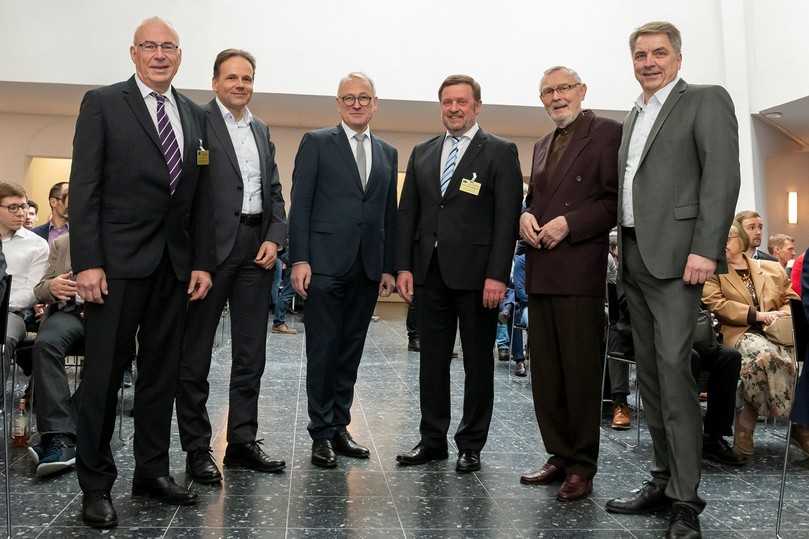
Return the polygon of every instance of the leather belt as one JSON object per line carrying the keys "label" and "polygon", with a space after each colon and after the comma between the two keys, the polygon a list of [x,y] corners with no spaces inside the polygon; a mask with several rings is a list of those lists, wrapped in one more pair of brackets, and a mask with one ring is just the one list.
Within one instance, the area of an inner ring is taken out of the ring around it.
{"label": "leather belt", "polygon": [[255,214],[240,214],[240,223],[249,226],[258,226],[262,223],[262,219],[263,213],[259,213]]}

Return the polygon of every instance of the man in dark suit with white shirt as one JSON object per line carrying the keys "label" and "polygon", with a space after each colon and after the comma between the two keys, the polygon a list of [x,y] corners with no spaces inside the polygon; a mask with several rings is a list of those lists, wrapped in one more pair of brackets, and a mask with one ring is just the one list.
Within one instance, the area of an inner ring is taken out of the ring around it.
{"label": "man in dark suit with white shirt", "polygon": [[304,135],[295,159],[290,216],[289,260],[292,265],[291,281],[296,292],[305,298],[308,410],[310,419],[308,430],[313,440],[311,460],[317,466],[331,469],[337,465],[336,454],[357,458],[369,458],[369,450],[354,441],[348,430],[354,386],[368,328],[378,295],[388,296],[394,289],[393,267],[396,220],[397,150],[370,132],[369,124],[378,107],[373,81],[363,73],[349,73],[339,83],[336,101],[342,122],[339,126],[309,132]]}
{"label": "man in dark suit with white shirt", "polygon": [[221,474],[210,452],[211,426],[206,407],[209,390],[208,379],[214,338],[224,305],[228,301],[231,315],[232,357],[225,466],[242,467],[264,472],[279,472],[286,466],[284,460],[271,460],[257,442],[259,390],[266,360],[266,345],[271,289],[277,254],[286,237],[285,210],[275,157],[275,148],[266,124],[254,117],[247,107],[253,94],[255,59],[248,51],[227,49],[218,54],[214,62],[212,86],[216,96],[206,107],[206,128],[210,160],[209,169],[210,187],[214,203],[211,219],[215,230],[217,264],[213,286],[206,298],[190,306],[183,345],[177,406],[181,442],[187,454],[187,470],[195,480],[205,483],[219,483]]}
{"label": "man in dark suit with white shirt", "polygon": [[455,439],[459,452],[455,470],[462,473],[480,470],[480,453],[487,439],[493,405],[494,344],[497,320],[497,308],[505,293],[514,253],[523,186],[516,145],[482,130],[476,121],[482,105],[480,85],[470,76],[453,74],[444,80],[438,91],[445,133],[416,146],[411,153],[399,207],[399,238],[397,248],[397,288],[405,301],[412,302],[414,291],[418,299],[416,305],[420,338],[420,375],[421,439],[414,449],[396,457],[400,466],[416,465],[448,457],[446,437],[450,422],[450,359],[459,321],[464,363],[465,379],[463,415]]}
{"label": "man in dark suit with white shirt", "polygon": [[71,259],[80,295],[86,303],[85,368],[78,414],[77,475],[83,492],[82,515],[85,523],[96,528],[116,526],[117,516],[109,495],[117,473],[109,443],[115,425],[117,393],[128,357],[115,351],[130,348],[137,330],[140,349],[134,413],[135,419],[133,496],[148,496],[170,504],[187,505],[196,503],[196,495],[177,485],[169,474],[169,449],[184,320],[188,302],[204,298],[211,284],[210,272],[214,266],[204,155],[204,111],[170,86],[182,59],[178,33],[167,23],[157,17],[145,20],[136,30],[129,52],[137,73],[127,81],[89,91],[84,97],[76,124],[70,185],[71,205]]}

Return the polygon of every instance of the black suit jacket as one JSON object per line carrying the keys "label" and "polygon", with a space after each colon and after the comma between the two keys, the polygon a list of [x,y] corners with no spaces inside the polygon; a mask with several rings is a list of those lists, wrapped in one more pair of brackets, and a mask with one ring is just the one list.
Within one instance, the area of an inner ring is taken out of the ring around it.
{"label": "black suit jacket", "polygon": [[127,81],[89,91],[84,96],[76,125],[71,176],[71,256],[75,272],[98,267],[104,268],[108,278],[123,279],[148,277],[156,268],[167,249],[177,279],[188,280],[191,270],[213,271],[215,266],[210,215],[211,204],[206,167],[198,167],[196,152],[201,141],[206,147],[203,110],[180,93],[174,92],[182,123],[184,139],[182,172],[174,195],[169,194],[169,174],[161,149],[156,129],[133,76]]}
{"label": "black suit jacket", "polygon": [[[205,108],[207,118],[206,127],[210,156],[210,187],[214,200],[214,216],[216,244],[216,260],[218,266],[230,255],[234,245],[239,224],[243,200],[244,184],[236,154],[220,108],[214,98]],[[268,127],[260,120],[254,117],[250,126],[257,146],[260,162],[262,189],[262,237],[277,244],[279,248],[284,246],[287,232],[285,208],[277,166],[275,160],[275,146],[271,141]]]}
{"label": "black suit jacket", "polygon": [[[443,198],[440,192],[441,156],[445,135],[438,136],[416,146],[411,154],[399,206],[399,237],[396,270],[414,272],[415,284],[423,284],[436,241],[442,278],[448,287],[460,290],[482,290],[486,277],[508,283],[515,243],[522,198],[522,177],[516,145],[479,129],[458,164]],[[460,191],[461,179],[471,179],[474,173],[481,186],[477,196]]]}
{"label": "black suit jacket", "polygon": [[35,227],[31,231],[33,232],[47,241],[48,241],[50,222],[46,222],[45,224]]}
{"label": "black suit jacket", "polygon": [[340,126],[308,132],[304,135],[295,159],[289,226],[289,254],[290,264],[304,261],[310,263],[313,273],[334,276],[346,275],[360,255],[366,274],[370,280],[379,280],[382,273],[393,273],[396,220],[396,206],[398,159],[397,150],[371,133],[372,165],[365,190],[363,190],[355,159],[344,129]]}

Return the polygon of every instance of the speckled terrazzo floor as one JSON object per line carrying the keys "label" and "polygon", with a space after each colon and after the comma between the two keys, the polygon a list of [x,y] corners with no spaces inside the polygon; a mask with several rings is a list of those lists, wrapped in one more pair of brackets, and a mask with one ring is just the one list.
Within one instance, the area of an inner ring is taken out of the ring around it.
{"label": "speckled terrazzo floor", "polygon": [[[606,499],[641,485],[652,450],[647,432],[642,432],[641,447],[633,451],[603,437],[599,470],[592,499],[562,505],[555,500],[556,487],[528,487],[518,484],[519,473],[542,465],[546,456],[535,424],[529,383],[510,380],[505,362],[496,365],[496,401],[490,436],[482,457],[482,472],[461,476],[454,472],[454,459],[417,468],[397,469],[394,455],[418,441],[418,357],[407,352],[402,310],[389,306],[379,311],[383,318],[371,325],[357,385],[351,430],[357,440],[371,447],[371,459],[364,461],[342,458],[336,470],[321,470],[310,465],[310,440],[307,433],[303,336],[269,335],[269,359],[262,386],[259,434],[269,455],[287,460],[287,471],[279,476],[226,470],[222,488],[193,484],[189,487],[201,497],[198,507],[171,507],[129,497],[133,459],[131,455],[132,418],[123,419],[123,441],[114,445],[120,475],[112,493],[121,525],[103,535],[110,537],[562,537],[662,537],[667,524],[666,516],[612,516],[602,509]],[[739,470],[705,463],[701,493],[709,503],[701,519],[705,537],[773,537],[783,450],[783,425],[758,427],[756,456],[751,464]],[[27,453],[16,449],[12,454],[12,522],[15,537],[89,537],[103,534],[82,526],[80,518],[81,495],[74,473],[46,480],[36,480]],[[791,463],[782,537],[809,537],[809,467],[796,453]],[[224,337],[213,358],[209,411],[214,427],[213,452],[220,463],[225,449],[229,336]],[[176,427],[171,452],[173,474],[179,483],[187,483]],[[457,424],[462,385],[462,365],[458,359],[453,364],[454,419]],[[634,430],[617,435],[631,441]],[[293,316],[292,325],[302,331],[304,326]]]}

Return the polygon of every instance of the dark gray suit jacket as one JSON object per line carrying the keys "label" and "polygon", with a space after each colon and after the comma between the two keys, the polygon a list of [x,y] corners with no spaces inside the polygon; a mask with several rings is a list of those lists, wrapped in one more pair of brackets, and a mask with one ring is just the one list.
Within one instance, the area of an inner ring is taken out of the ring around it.
{"label": "dark gray suit jacket", "polygon": [[[217,265],[221,264],[232,251],[240,221],[244,185],[236,154],[219,106],[214,98],[206,106],[206,127],[210,156],[210,183],[213,199]],[[268,126],[254,116],[251,127],[259,153],[262,185],[262,236],[264,240],[274,242],[280,247],[285,246],[287,230],[286,217],[281,185],[275,158],[275,145],[271,142]]]}
{"label": "dark gray suit jacket", "polygon": [[[633,205],[637,242],[644,263],[652,275],[659,279],[682,278],[688,255],[692,253],[717,261],[717,273],[727,272],[724,250],[729,228],[732,221],[740,187],[738,128],[731,97],[722,87],[690,85],[681,79],[673,88],[656,119],[643,151],[633,183]],[[634,107],[625,120],[618,161],[619,189],[618,222],[622,220],[623,187],[629,144],[638,112]]]}

